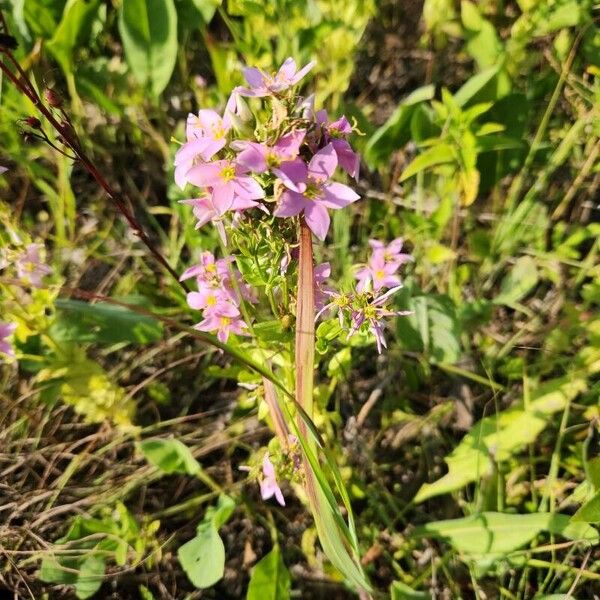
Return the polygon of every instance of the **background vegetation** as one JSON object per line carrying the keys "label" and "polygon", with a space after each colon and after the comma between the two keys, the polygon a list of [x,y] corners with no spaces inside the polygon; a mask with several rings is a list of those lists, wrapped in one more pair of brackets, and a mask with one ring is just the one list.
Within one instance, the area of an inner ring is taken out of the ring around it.
{"label": "background vegetation", "polygon": [[[361,133],[352,142],[362,152],[361,201],[334,215],[332,232],[321,257],[331,261],[335,280],[348,280],[369,239],[402,237],[416,261],[408,268],[398,306],[414,312],[391,327],[388,352],[377,358],[373,346],[343,345],[324,361],[319,380],[317,425],[332,445],[351,495],[365,568],[379,597],[399,600],[439,598],[590,599],[600,590],[600,554],[596,525],[600,520],[600,286],[598,189],[600,182],[600,8],[591,0],[424,0],[226,0],[17,0],[0,2],[23,67],[41,89],[50,87],[61,97],[85,148],[112,184],[129,199],[133,211],[175,270],[181,273],[202,250],[216,248],[212,230],[197,232],[172,178],[172,160],[188,111],[223,106],[245,63],[273,71],[290,54],[301,64],[316,59],[312,86],[320,103],[357,121]],[[38,113],[3,77],[0,101],[1,164],[10,170],[0,180],[0,242],[5,249],[18,242],[44,242],[53,272],[48,286],[35,291],[26,310],[19,306],[6,273],[0,275],[0,320],[17,322],[16,344],[23,359],[0,370],[0,598],[278,598],[349,598],[355,595],[323,556],[306,509],[290,492],[285,510],[260,500],[257,487],[239,470],[271,436],[254,393],[230,382],[237,365],[164,320],[192,323],[181,289],[164,275],[80,165],[36,139],[24,118]],[[149,313],[73,299],[73,290],[117,298]],[[199,570],[185,556],[192,549],[216,559]],[[44,124],[51,142],[61,144]]]}

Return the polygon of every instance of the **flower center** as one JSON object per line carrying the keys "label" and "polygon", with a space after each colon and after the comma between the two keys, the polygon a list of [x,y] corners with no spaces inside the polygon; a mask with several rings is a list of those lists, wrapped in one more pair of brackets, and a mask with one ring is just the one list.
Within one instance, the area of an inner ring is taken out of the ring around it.
{"label": "flower center", "polygon": [[234,179],[235,177],[235,168],[233,165],[229,165],[225,167],[221,171],[220,175],[222,179],[226,182],[228,182]]}
{"label": "flower center", "polygon": [[215,295],[209,295],[208,297],[207,295],[206,302],[207,306],[213,306],[217,304],[217,299]]}
{"label": "flower center", "polygon": [[269,167],[279,167],[281,161],[279,157],[279,156],[272,152],[269,152],[266,157],[266,162]]}
{"label": "flower center", "polygon": [[384,278],[385,274],[383,270],[381,269],[376,271],[375,271],[374,275],[375,279],[380,280]]}
{"label": "flower center", "polygon": [[314,200],[320,198],[321,194],[320,188],[317,184],[313,182],[308,182],[306,189],[303,194],[306,198],[310,200]]}
{"label": "flower center", "polygon": [[221,318],[220,316],[220,323],[222,328],[224,328],[228,327],[231,322],[231,318],[222,316]]}

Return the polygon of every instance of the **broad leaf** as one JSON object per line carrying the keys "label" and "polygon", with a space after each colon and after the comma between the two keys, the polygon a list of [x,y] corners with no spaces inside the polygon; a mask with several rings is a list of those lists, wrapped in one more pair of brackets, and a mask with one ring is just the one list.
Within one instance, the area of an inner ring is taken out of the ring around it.
{"label": "broad leaf", "polygon": [[177,58],[177,16],[173,0],[123,0],[119,16],[119,29],[122,40],[126,58],[133,74],[142,86],[149,90],[152,95],[156,97],[160,95],[170,80]]}
{"label": "broad leaf", "polygon": [[92,0],[85,2],[78,0],[69,0],[65,6],[62,18],[52,38],[47,44],[47,48],[51,51],[66,73],[71,73],[73,69],[73,53],[76,47],[89,41],[93,23],[96,17],[101,0]]}
{"label": "broad leaf", "polygon": [[572,522],[600,523],[600,490],[593,497],[580,507],[572,518]]}
{"label": "broad leaf", "polygon": [[390,589],[390,596],[391,600],[431,600],[431,594],[420,591],[415,591],[404,583],[396,581],[391,584]]}
{"label": "broad leaf", "polygon": [[198,528],[197,535],[179,548],[177,554],[182,567],[191,582],[198,588],[203,589],[213,585],[223,577],[225,558],[225,551],[223,542],[216,528],[209,524],[204,524]]}
{"label": "broad leaf", "polygon": [[551,513],[517,514],[508,514],[492,512],[486,512],[457,519],[431,522],[416,528],[415,536],[432,536],[445,539],[460,553],[474,557],[495,555],[497,557],[502,556],[525,546],[538,534],[545,531],[568,539],[595,542],[599,540],[598,532],[593,528],[586,525],[570,523],[570,515]]}
{"label": "broad leaf", "polygon": [[52,328],[51,334],[56,341],[73,341],[83,343],[87,342],[109,344],[128,342],[139,344],[145,344],[157,341],[162,338],[162,326],[160,322],[149,316],[143,315],[123,307],[104,303],[93,304],[71,299],[56,299],[57,316]]}
{"label": "broad leaf", "polygon": [[458,159],[454,149],[450,144],[443,143],[437,143],[433,146],[417,156],[408,166],[401,175],[400,180],[401,182],[428,168],[442,164],[453,163]]}
{"label": "broad leaf", "polygon": [[291,581],[289,572],[284,563],[278,545],[265,556],[261,559],[253,569],[248,588],[246,600],[288,600],[290,596]]}
{"label": "broad leaf", "polygon": [[198,473],[200,469],[200,465],[193,456],[190,450],[181,441],[174,439],[162,439],[161,438],[142,440],[138,445],[140,450],[149,462],[167,474],[176,473],[194,475]]}

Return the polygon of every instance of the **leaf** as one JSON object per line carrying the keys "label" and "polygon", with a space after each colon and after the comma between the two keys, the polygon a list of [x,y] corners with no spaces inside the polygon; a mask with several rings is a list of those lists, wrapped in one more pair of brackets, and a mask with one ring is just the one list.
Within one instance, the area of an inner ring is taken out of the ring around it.
{"label": "leaf", "polygon": [[461,1],[461,18],[466,31],[466,47],[468,52],[481,68],[485,68],[495,64],[503,52],[503,46],[499,38],[494,25],[482,16],[477,7],[476,4],[467,0]]}
{"label": "leaf", "polygon": [[572,522],[600,523],[600,490],[594,496],[579,508],[572,518]]}
{"label": "leaf", "polygon": [[101,586],[106,567],[104,559],[95,552],[91,551],[88,555],[82,558],[76,557],[62,557],[58,559],[53,556],[45,557],[42,562],[39,574],[39,579],[44,582],[75,586],[76,597],[84,600],[94,595]]}
{"label": "leaf", "polygon": [[391,600],[431,600],[431,594],[424,592],[414,590],[402,582],[396,581],[390,585],[390,596]]}
{"label": "leaf", "polygon": [[454,304],[450,298],[444,295],[431,295],[425,296],[421,295],[410,298],[400,304],[403,310],[411,310],[412,314],[397,319],[397,334],[399,342],[406,350],[424,353],[431,363],[448,363],[452,364],[458,361],[463,353],[460,340],[460,325]]}
{"label": "leaf", "polygon": [[125,342],[141,344],[146,344],[160,340],[162,336],[162,326],[160,322],[150,316],[142,315],[124,307],[101,303],[92,304],[76,300],[58,298],[55,304],[57,311],[55,322],[52,327],[51,334],[56,341],[71,341],[83,343],[88,342],[111,344]]}
{"label": "leaf", "polygon": [[200,465],[193,456],[190,450],[181,441],[174,439],[149,439],[139,442],[138,447],[148,461],[166,474],[177,473],[196,475],[201,469]]}
{"label": "leaf", "polygon": [[492,66],[471,77],[453,96],[455,103],[460,107],[467,105],[473,98],[487,86],[498,73],[499,67],[497,66]]}
{"label": "leaf", "polygon": [[85,3],[78,0],[68,0],[63,13],[62,18],[53,36],[46,46],[50,50],[66,73],[71,73],[73,69],[73,53],[76,47],[89,41],[93,23],[96,18],[100,4],[100,0],[91,0]]}
{"label": "leaf", "polygon": [[598,532],[590,526],[572,526],[569,515],[553,513],[511,514],[489,512],[456,519],[431,522],[416,528],[414,536],[432,536],[447,540],[457,552],[474,557],[495,555],[496,558],[505,555],[526,545],[535,537],[543,531],[562,536],[568,539],[596,542],[600,539]]}
{"label": "leaf", "polygon": [[512,269],[504,278],[501,283],[499,295],[492,301],[496,304],[512,305],[526,296],[537,284],[539,279],[537,267],[535,260],[529,256],[523,256],[516,261]]}
{"label": "leaf", "polygon": [[254,568],[251,576],[246,597],[247,600],[286,600],[290,598],[290,594],[291,580],[289,572],[284,563],[278,546],[275,546],[269,553],[260,560]]}
{"label": "leaf", "polygon": [[123,0],[119,15],[119,30],[122,40],[126,59],[134,75],[141,85],[148,89],[153,96],[158,97],[168,84],[175,66],[177,57],[177,16],[173,0]]}
{"label": "leaf", "polygon": [[453,147],[446,143],[435,143],[437,144],[418,155],[407,167],[402,174],[399,181],[401,182],[411,177],[424,170],[437,165],[442,164],[455,162],[457,159],[455,151]]}
{"label": "leaf", "polygon": [[209,523],[218,530],[229,520],[235,508],[235,504],[234,500],[225,494],[221,494],[219,497],[218,502],[216,507],[209,507],[206,512],[203,522]]}
{"label": "leaf", "polygon": [[432,84],[418,89],[402,100],[391,116],[380,128],[376,130],[368,141],[365,148],[364,157],[368,165],[372,168],[385,164],[392,152],[403,146],[409,139],[411,134],[409,125],[417,107],[422,103],[434,98],[435,88]]}
{"label": "leaf", "polygon": [[79,568],[79,572],[75,584],[75,591],[77,598],[84,600],[94,595],[101,586],[106,567],[104,559],[96,554],[91,554],[84,559]]}
{"label": "leaf", "polygon": [[550,420],[553,414],[563,409],[568,402],[587,389],[586,380],[572,376],[548,381],[533,392],[528,408],[515,407],[483,419],[474,425],[457,446],[445,459],[449,471],[441,478],[433,483],[426,483],[419,490],[414,499],[415,504],[430,498],[457,490],[472,482],[489,475],[493,468],[493,462],[505,461],[528,444],[534,441]]}
{"label": "leaf", "polygon": [[201,589],[207,588],[213,585],[222,578],[224,572],[225,558],[225,551],[223,542],[216,528],[211,524],[205,524],[199,528],[196,536],[178,549],[177,554],[181,565],[187,576],[194,586]]}

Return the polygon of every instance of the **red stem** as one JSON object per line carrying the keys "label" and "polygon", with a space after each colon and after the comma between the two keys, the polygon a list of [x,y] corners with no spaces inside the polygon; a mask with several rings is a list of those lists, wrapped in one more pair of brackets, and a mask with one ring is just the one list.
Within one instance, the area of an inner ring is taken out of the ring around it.
{"label": "red stem", "polygon": [[189,292],[189,288],[185,282],[180,281],[177,273],[169,264],[166,259],[155,247],[137,219],[129,209],[123,197],[116,192],[87,155],[82,148],[70,122],[60,123],[54,116],[52,112],[42,101],[17,61],[9,50],[5,49],[3,51],[18,71],[20,78],[13,73],[4,62],[0,60],[0,69],[20,92],[29,98],[34,105],[62,138],[66,146],[70,148],[84,167],[115,205],[129,225],[154,257],[182,288],[185,292]]}

